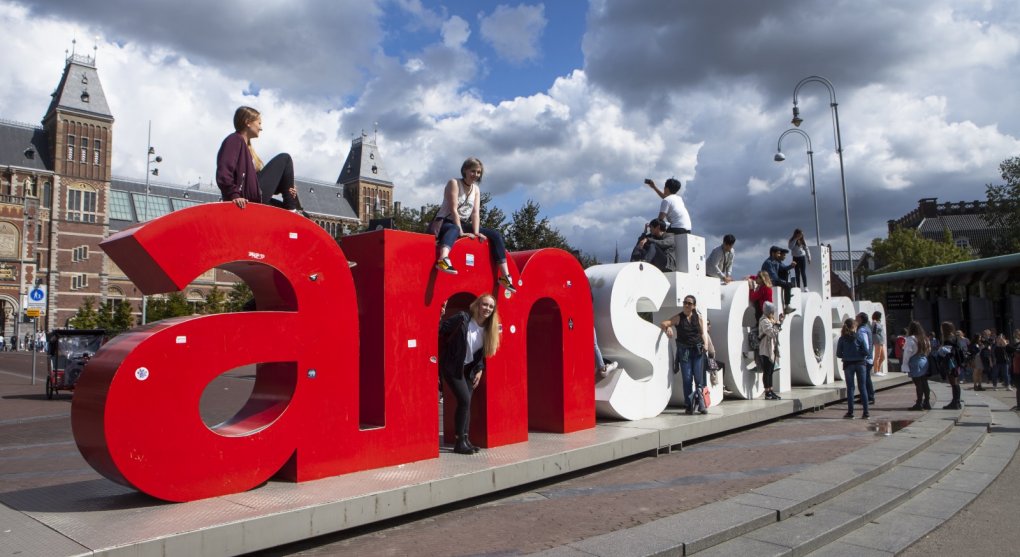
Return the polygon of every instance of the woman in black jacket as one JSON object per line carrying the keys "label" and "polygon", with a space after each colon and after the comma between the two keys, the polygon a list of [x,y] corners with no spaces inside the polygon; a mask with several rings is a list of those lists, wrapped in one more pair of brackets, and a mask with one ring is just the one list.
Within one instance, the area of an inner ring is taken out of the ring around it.
{"label": "woman in black jacket", "polygon": [[468,430],[472,390],[478,386],[485,368],[486,358],[495,354],[499,345],[499,318],[494,295],[486,293],[480,296],[470,304],[468,312],[460,312],[440,322],[439,366],[445,380],[456,397],[455,421],[456,439],[454,452],[460,454],[471,454],[480,450],[468,440]]}

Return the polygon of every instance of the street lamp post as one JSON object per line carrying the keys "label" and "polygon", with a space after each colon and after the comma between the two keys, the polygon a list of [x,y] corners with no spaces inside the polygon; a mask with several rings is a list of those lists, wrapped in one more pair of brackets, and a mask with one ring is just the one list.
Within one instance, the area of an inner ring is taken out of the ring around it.
{"label": "street lamp post", "polygon": [[844,206],[848,265],[850,280],[851,298],[856,300],[855,284],[851,243],[848,201],[846,188],[843,155],[838,110],[838,105],[834,88],[831,82],[822,76],[810,76],[801,80],[795,87],[793,95],[793,118],[790,122],[795,126],[799,127],[803,120],[800,118],[798,106],[798,94],[802,86],[809,83],[820,83],[828,89],[830,96],[830,107],[833,115],[836,149],[838,155],[840,167],[840,175]]}
{"label": "street lamp post", "polygon": [[820,236],[820,230],[816,191],[815,179],[813,161],[813,152],[810,138],[807,133],[794,127],[783,132],[779,138],[777,144],[777,152],[774,158],[774,162],[783,162],[785,159],[781,149],[783,138],[792,133],[796,133],[805,139],[807,146],[807,153],[809,161],[811,192],[813,202],[814,210],[816,234],[816,241],[818,246],[821,247]]}
{"label": "street lamp post", "polygon": [[[140,223],[149,220],[149,197],[150,193],[149,182],[150,175],[158,176],[159,168],[151,168],[153,164],[157,164],[162,162],[162,157],[157,155],[154,148],[151,144],[151,119],[148,125],[147,153],[146,158],[147,159],[145,178],[145,186],[144,215],[139,219]],[[141,305],[142,325],[146,324],[147,320],[147,297],[143,292]]]}

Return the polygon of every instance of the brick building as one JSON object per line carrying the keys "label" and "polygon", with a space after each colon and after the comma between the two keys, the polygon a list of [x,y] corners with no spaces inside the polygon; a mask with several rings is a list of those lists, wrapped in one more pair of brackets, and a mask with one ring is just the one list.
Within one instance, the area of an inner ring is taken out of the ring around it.
{"label": "brick building", "polygon": [[912,228],[917,230],[922,237],[937,241],[942,241],[946,230],[952,233],[953,239],[957,246],[968,248],[975,256],[983,246],[999,232],[997,228],[990,226],[984,217],[987,210],[987,202],[981,201],[939,203],[937,198],[924,198],[919,200],[918,207],[898,219],[887,221],[890,234],[897,228]]}
{"label": "brick building", "polygon": [[[13,334],[23,335],[25,295],[37,284],[48,289],[47,306],[39,329],[65,326],[88,296],[101,303],[109,299],[132,304],[136,318],[140,323],[142,294],[97,246],[109,234],[195,204],[220,200],[216,185],[179,185],[111,176],[114,117],[100,82],[94,56],[70,54],[40,127],[0,119],[0,333],[9,338]],[[363,135],[354,140],[337,183],[301,178],[295,180],[304,209],[317,224],[336,237],[362,229],[371,217],[391,215],[393,186],[385,175],[376,144]],[[190,302],[199,303],[211,287],[229,288],[238,278],[215,268],[197,279],[183,291]]]}

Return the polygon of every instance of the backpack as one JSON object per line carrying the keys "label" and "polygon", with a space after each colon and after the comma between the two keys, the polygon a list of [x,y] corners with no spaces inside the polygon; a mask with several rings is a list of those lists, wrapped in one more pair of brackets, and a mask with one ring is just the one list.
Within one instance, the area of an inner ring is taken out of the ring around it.
{"label": "backpack", "polygon": [[759,349],[761,341],[763,337],[759,335],[757,325],[747,332],[747,342],[749,347],[749,351],[757,353]]}
{"label": "backpack", "polygon": [[938,373],[941,379],[945,380],[949,374],[955,370],[958,366],[958,349],[953,345],[942,345],[931,353],[929,360],[929,368],[928,375],[932,376]]}

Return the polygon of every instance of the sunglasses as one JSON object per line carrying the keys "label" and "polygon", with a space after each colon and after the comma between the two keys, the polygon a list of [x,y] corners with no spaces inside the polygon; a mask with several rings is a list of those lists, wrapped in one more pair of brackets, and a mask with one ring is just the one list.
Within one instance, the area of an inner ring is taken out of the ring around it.
{"label": "sunglasses", "polygon": [[684,306],[693,306],[696,304],[692,301],[685,300],[683,303]]}

